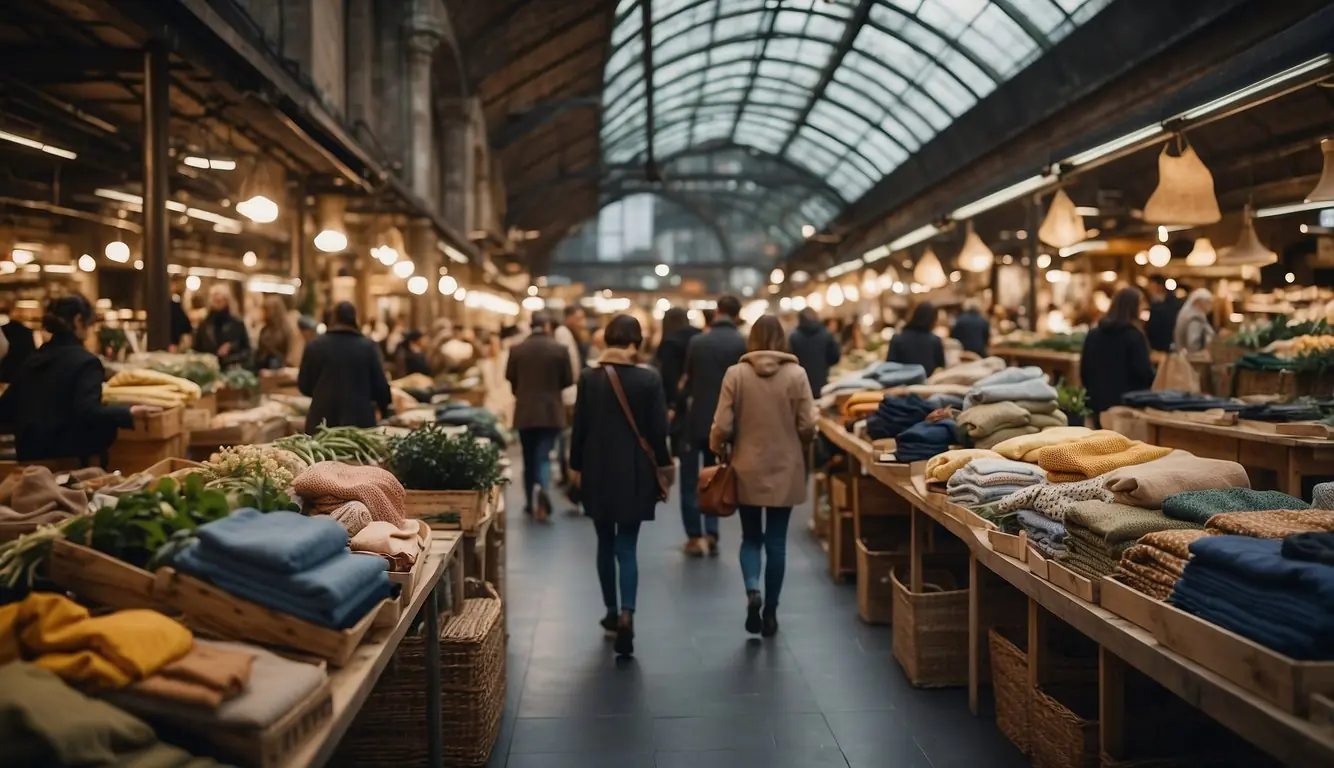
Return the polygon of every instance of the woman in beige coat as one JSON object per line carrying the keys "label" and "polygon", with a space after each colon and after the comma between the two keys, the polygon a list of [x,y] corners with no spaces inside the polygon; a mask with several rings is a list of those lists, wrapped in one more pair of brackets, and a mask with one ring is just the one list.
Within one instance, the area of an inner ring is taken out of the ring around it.
{"label": "woman in beige coat", "polygon": [[[815,433],[815,409],[807,375],[789,350],[786,332],[777,318],[768,314],[755,322],[750,332],[745,356],[725,374],[711,432],[710,447],[715,454],[728,455],[736,474],[743,538],[740,548],[740,562],[748,598],[746,631],[770,637],[778,631],[776,611],[785,571],[788,525],[793,507],[806,501],[805,451]],[[764,594],[760,592],[761,557],[768,559],[764,569]]]}

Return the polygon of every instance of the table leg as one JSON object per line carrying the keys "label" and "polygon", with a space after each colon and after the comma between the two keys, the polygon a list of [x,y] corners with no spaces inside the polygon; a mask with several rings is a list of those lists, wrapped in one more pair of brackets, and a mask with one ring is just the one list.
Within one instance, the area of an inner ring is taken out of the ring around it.
{"label": "table leg", "polygon": [[926,532],[930,525],[930,519],[914,506],[911,510],[910,572],[910,591],[920,594],[923,590],[923,569],[922,560],[926,542]]}
{"label": "table leg", "polygon": [[1045,646],[1047,631],[1047,611],[1035,600],[1029,597],[1028,604],[1028,670],[1029,686],[1035,688],[1046,681],[1046,651]]}
{"label": "table leg", "polygon": [[450,566],[451,592],[452,601],[451,608],[452,614],[457,615],[461,612],[466,598],[465,570],[464,555],[460,548],[456,548],[453,555],[454,559]]}
{"label": "table leg", "polygon": [[1125,693],[1127,666],[1125,662],[1104,647],[1099,647],[1099,726],[1102,753],[1116,760],[1124,759]]}
{"label": "table leg", "polygon": [[970,551],[969,562],[969,602],[968,625],[968,703],[970,712],[976,717],[979,710],[979,683],[982,646],[982,630],[980,616],[982,577],[975,554]]}
{"label": "table leg", "polygon": [[859,461],[849,456],[849,467],[850,498],[853,520],[853,533],[854,543],[862,540],[862,525],[860,491],[862,475],[862,467]]}
{"label": "table leg", "polygon": [[430,590],[424,609],[427,613],[426,620],[426,689],[428,752],[428,765],[437,766],[443,764],[443,753],[440,639],[438,585]]}
{"label": "table leg", "polygon": [[1279,480],[1282,491],[1298,498],[1303,498],[1303,490],[1302,475],[1297,454],[1300,449],[1291,447],[1286,449],[1285,470]]}

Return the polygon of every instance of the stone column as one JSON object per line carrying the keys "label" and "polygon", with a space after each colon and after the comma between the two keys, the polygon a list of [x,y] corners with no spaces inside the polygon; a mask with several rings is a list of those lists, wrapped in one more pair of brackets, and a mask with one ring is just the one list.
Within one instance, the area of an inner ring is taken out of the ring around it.
{"label": "stone column", "polygon": [[374,125],[372,113],[377,103],[374,88],[374,45],[376,29],[376,19],[372,0],[346,0],[347,23],[346,28],[346,100],[348,116],[353,123],[360,121],[369,126]]}
{"label": "stone column", "polygon": [[409,145],[408,160],[409,182],[414,193],[429,204],[433,203],[436,196],[431,187],[432,142],[434,137],[432,107],[432,63],[435,51],[443,36],[443,28],[432,12],[430,3],[423,0],[415,0],[406,23],[407,63],[407,79],[409,110]]}
{"label": "stone column", "polygon": [[468,100],[457,98],[441,98],[437,103],[437,113],[441,122],[439,134],[441,142],[440,158],[442,167],[441,200],[440,210],[447,223],[464,237],[473,226],[470,199],[474,175],[473,156],[470,138],[470,104]]}
{"label": "stone column", "polygon": [[440,254],[436,246],[436,236],[432,222],[427,219],[416,219],[410,222],[405,238],[408,254],[415,266],[414,274],[426,277],[429,283],[427,292],[420,296],[412,296],[412,321],[415,327],[428,333],[436,315],[438,302],[434,295],[439,274]]}

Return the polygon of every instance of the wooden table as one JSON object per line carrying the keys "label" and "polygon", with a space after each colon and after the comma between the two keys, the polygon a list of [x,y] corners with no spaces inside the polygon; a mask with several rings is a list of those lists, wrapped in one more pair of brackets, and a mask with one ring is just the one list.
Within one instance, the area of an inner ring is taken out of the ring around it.
{"label": "wooden table", "polygon": [[1073,352],[1062,352],[1054,350],[1029,348],[1000,345],[993,345],[989,351],[990,355],[1003,358],[1008,364],[1016,366],[1035,365],[1051,376],[1053,384],[1062,378],[1068,385],[1077,386],[1081,385],[1080,365],[1081,354]]}
{"label": "wooden table", "polygon": [[1148,443],[1188,451],[1198,456],[1236,461],[1248,469],[1261,469],[1274,472],[1277,476],[1276,489],[1300,498],[1305,498],[1304,482],[1307,477],[1325,478],[1334,477],[1334,440],[1296,437],[1271,433],[1244,426],[1223,426],[1200,423],[1181,418],[1138,410],[1137,415],[1148,428]]}
{"label": "wooden table", "polygon": [[[1115,759],[1122,759],[1125,667],[1133,667],[1250,742],[1291,766],[1334,765],[1334,730],[1285,712],[1254,696],[1215,673],[1161,646],[1149,632],[1032,574],[1026,564],[993,551],[984,530],[970,526],[952,513],[941,494],[921,494],[912,478],[888,468],[875,466],[870,452],[858,457],[871,467],[871,474],[911,503],[915,514],[927,517],[964,542],[969,548],[969,707],[977,714],[982,656],[988,627],[982,626],[983,572],[988,570],[1028,597],[1029,659],[1031,680],[1041,673],[1043,652],[1042,640],[1046,616],[1054,615],[1099,645],[1100,740],[1103,751]],[[911,575],[920,580],[922,545],[916,532],[913,537]]]}
{"label": "wooden table", "polygon": [[347,665],[330,673],[329,678],[333,702],[333,715],[283,764],[289,768],[303,768],[323,765],[329,761],[370,695],[417,615],[425,609],[427,672],[427,716],[429,765],[440,765],[443,758],[443,737],[441,723],[439,636],[439,586],[447,571],[451,574],[451,604],[457,611],[464,601],[463,552],[463,533],[457,532],[433,531],[424,571],[418,579],[411,597],[397,623],[392,627],[380,630],[358,648]]}

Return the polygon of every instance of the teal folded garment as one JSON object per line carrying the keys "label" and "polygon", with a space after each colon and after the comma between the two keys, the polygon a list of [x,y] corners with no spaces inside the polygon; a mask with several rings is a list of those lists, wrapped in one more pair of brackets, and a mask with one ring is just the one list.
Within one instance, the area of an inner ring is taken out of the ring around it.
{"label": "teal folded garment", "polygon": [[336,521],[326,516],[308,517],[293,512],[278,511],[265,514],[251,508],[242,508],[226,518],[199,527],[195,533],[202,543],[215,551],[223,551],[236,560],[258,568],[279,573],[299,573],[348,549],[348,536],[346,529]]}
{"label": "teal folded garment", "polygon": [[1223,488],[1210,490],[1188,491],[1167,496],[1163,501],[1163,513],[1174,519],[1193,522],[1203,525],[1213,516],[1221,513],[1272,510],[1295,510],[1308,509],[1309,505],[1301,499],[1276,491],[1259,491],[1246,488]]}
{"label": "teal folded garment", "polygon": [[389,596],[391,588],[384,559],[343,552],[300,573],[284,574],[259,568],[231,559],[228,553],[214,550],[201,542],[178,553],[172,563],[180,570],[209,582],[232,594],[272,609],[324,626],[341,629],[352,626],[381,600]]}

